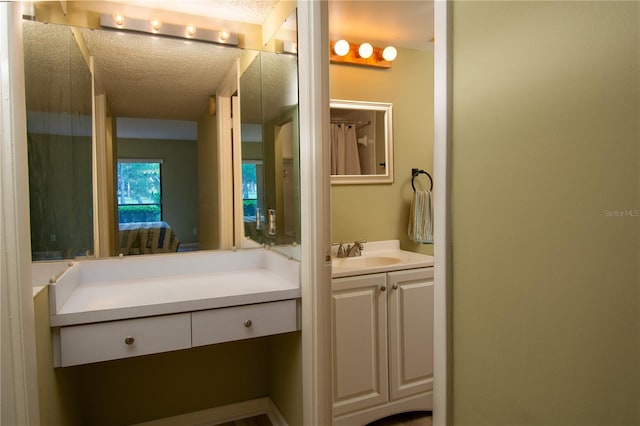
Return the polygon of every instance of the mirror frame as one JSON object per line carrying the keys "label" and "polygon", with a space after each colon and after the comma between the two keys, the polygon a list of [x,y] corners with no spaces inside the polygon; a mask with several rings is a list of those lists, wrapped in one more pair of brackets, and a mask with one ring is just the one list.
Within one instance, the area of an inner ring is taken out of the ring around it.
{"label": "mirror frame", "polygon": [[330,99],[330,109],[348,109],[368,111],[384,111],[384,117],[385,154],[386,174],[366,175],[331,175],[331,184],[336,185],[359,184],[390,184],[394,182],[393,134],[392,103],[365,101]]}

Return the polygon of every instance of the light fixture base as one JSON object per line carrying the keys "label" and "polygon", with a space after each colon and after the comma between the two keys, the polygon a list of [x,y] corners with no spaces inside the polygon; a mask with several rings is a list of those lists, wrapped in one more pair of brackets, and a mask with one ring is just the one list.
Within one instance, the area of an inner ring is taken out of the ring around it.
{"label": "light fixture base", "polygon": [[330,41],[330,63],[356,65],[373,67],[387,69],[391,68],[393,62],[384,60],[382,57],[382,53],[383,49],[378,47],[373,47],[373,52],[371,56],[367,58],[360,57],[358,53],[358,45],[351,44],[349,52],[346,55],[342,56],[337,55],[334,51],[335,41]]}

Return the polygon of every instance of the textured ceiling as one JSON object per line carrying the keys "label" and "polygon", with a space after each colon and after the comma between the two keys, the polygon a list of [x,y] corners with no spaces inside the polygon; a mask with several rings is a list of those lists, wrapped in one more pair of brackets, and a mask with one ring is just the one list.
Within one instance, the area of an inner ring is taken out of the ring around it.
{"label": "textured ceiling", "polygon": [[178,1],[156,0],[133,0],[125,1],[117,0],[112,3],[125,3],[129,5],[139,6],[150,9],[173,11],[191,15],[212,17],[227,20],[262,25],[268,15],[280,0],[194,0]]}
{"label": "textured ceiling", "polygon": [[27,106],[29,111],[48,112],[87,115],[91,115],[91,81],[88,65],[78,49],[71,31],[66,26],[28,21],[23,21],[24,56]]}
{"label": "textured ceiling", "polygon": [[201,114],[207,109],[210,95],[215,95],[216,90],[240,55],[241,49],[217,46],[209,43],[191,42],[170,38],[102,30],[94,30],[82,29],[81,32],[91,55],[95,57],[96,76],[107,96],[107,100],[114,116],[143,118],[154,118],[196,121]]}

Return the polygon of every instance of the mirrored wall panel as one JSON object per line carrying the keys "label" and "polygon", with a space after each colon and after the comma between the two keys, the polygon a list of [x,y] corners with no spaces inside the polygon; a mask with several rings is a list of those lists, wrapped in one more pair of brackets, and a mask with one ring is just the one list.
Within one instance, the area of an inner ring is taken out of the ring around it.
{"label": "mirrored wall panel", "polygon": [[[242,184],[244,236],[259,244],[274,246],[296,245],[300,243],[300,195],[298,109],[298,65],[296,52],[282,50],[284,45],[280,42],[280,52],[262,51],[240,77],[240,89],[242,132]],[[286,21],[295,20],[294,15]]]}
{"label": "mirrored wall panel", "polygon": [[26,98],[31,238],[33,260],[65,259],[93,255],[92,129],[91,124],[91,76],[87,59],[82,54],[74,34],[68,26],[23,21]]}

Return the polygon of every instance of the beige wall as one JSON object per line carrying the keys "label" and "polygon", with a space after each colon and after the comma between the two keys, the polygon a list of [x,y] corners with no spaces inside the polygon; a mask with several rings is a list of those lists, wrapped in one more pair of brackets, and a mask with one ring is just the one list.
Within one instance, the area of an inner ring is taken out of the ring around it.
{"label": "beige wall", "polygon": [[[330,97],[336,99],[387,102],[393,103],[394,161],[394,183],[375,185],[331,185],[332,219],[332,241],[352,242],[357,239],[366,239],[372,241],[399,239],[403,249],[429,254],[433,254],[433,246],[413,243],[408,239],[407,228],[412,191],[411,184],[411,168],[421,168],[433,174],[433,53],[399,48],[398,56],[390,70],[365,67],[331,64],[330,69]],[[425,175],[416,179],[428,181]]]}
{"label": "beige wall", "polygon": [[46,287],[34,297],[34,308],[37,360],[40,424],[50,426],[72,426],[82,424],[79,400],[79,391],[76,387],[77,375],[77,369],[53,369],[53,353],[49,320],[50,315],[49,304],[49,287]]}
{"label": "beige wall", "polygon": [[453,2],[453,140],[452,144],[453,314],[453,424],[458,425],[640,425],[639,270],[639,110],[640,2]]}

